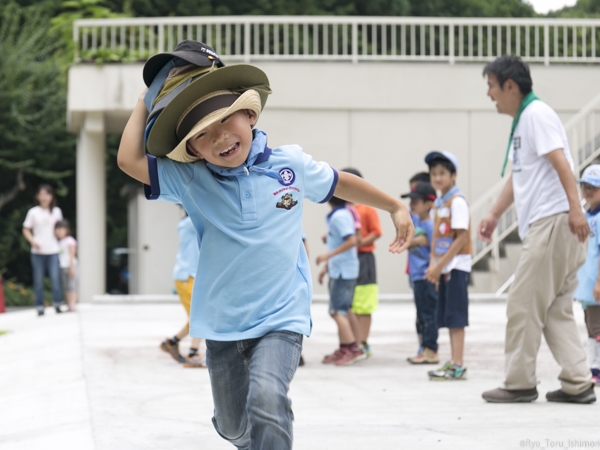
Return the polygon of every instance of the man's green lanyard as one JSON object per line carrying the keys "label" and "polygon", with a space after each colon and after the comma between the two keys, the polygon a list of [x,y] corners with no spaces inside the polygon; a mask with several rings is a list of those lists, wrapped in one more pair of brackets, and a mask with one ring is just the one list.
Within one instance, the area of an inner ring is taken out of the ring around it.
{"label": "man's green lanyard", "polygon": [[514,132],[519,121],[521,114],[526,107],[535,100],[539,100],[539,99],[532,90],[523,99],[521,103],[518,111],[513,121],[510,135],[503,165],[501,175],[502,178],[504,175],[508,159],[510,148],[513,138]]}

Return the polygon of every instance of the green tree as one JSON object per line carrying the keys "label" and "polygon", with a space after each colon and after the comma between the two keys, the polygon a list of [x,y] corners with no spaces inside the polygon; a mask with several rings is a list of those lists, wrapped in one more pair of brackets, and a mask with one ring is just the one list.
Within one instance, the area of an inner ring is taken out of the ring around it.
{"label": "green tree", "polygon": [[0,270],[8,270],[9,275],[15,275],[25,263],[13,265],[19,258],[22,250],[26,249],[20,233],[26,210],[33,204],[35,186],[42,182],[49,182],[56,187],[57,196],[65,198],[72,192],[74,159],[74,137],[66,132],[66,87],[59,60],[53,57],[62,42],[49,31],[49,17],[45,6],[30,6],[22,8],[14,3],[10,3],[0,9],[0,106],[0,198]]}

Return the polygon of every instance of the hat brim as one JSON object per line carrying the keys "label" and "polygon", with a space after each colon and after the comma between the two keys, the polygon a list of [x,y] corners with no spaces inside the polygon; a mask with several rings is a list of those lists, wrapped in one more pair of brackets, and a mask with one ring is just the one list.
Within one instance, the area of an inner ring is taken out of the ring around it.
{"label": "hat brim", "polygon": [[266,103],[270,91],[268,78],[264,72],[255,66],[244,64],[238,64],[218,68],[201,76],[195,80],[183,90],[165,107],[157,118],[148,136],[147,149],[150,154],[159,157],[163,157],[173,152],[180,142],[176,135],[176,127],[181,116],[192,103],[207,95],[219,90],[246,91],[256,87],[260,100],[262,110]]}
{"label": "hat brim", "polygon": [[194,126],[172,151],[165,155],[170,159],[180,162],[190,163],[201,159],[187,152],[187,141],[196,134],[212,124],[240,110],[253,110],[259,117],[261,110],[261,100],[259,94],[253,90],[249,90],[245,92],[229,107],[220,109],[208,115]]}
{"label": "hat brim", "polygon": [[598,188],[600,187],[600,180],[598,180],[587,178],[584,178],[577,180],[578,185],[579,184],[585,183],[595,187]]}

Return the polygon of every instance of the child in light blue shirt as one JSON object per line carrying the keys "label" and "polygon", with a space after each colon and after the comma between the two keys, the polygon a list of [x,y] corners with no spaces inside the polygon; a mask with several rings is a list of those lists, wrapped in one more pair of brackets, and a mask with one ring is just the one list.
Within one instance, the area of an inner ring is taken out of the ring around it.
{"label": "child in light blue shirt", "polygon": [[588,333],[588,363],[592,373],[592,379],[596,384],[600,384],[600,264],[600,165],[594,164],[586,168],[581,179],[577,181],[581,184],[583,196],[587,203],[588,209],[586,215],[590,230],[590,235],[588,241],[588,250],[585,263],[577,273],[579,284],[573,297],[581,303],[584,310],[585,320]]}
{"label": "child in light blue shirt", "polygon": [[[192,299],[190,335],[206,338],[208,366],[214,402],[213,424],[221,436],[239,448],[284,450],[292,447],[292,409],[287,393],[299,361],[303,337],[311,332],[310,306],[312,286],[307,257],[301,238],[303,201],[326,202],[334,195],[354,202],[367,204],[389,211],[397,233],[390,247],[390,252],[401,252],[409,245],[413,230],[408,212],[402,203],[355,176],[337,171],[324,162],[316,162],[296,144],[269,148],[266,133],[254,127],[271,91],[266,74],[256,67],[244,64],[225,66],[213,50],[201,43],[185,41],[173,52],[155,56],[145,64],[156,72],[156,66],[175,58],[210,67],[177,94],[163,110],[147,122],[148,113],[142,93],[123,134],[118,156],[119,166],[132,177],[146,184],[146,197],[180,203],[186,209],[199,237],[200,253]],[[145,156],[144,146],[151,155]]]}

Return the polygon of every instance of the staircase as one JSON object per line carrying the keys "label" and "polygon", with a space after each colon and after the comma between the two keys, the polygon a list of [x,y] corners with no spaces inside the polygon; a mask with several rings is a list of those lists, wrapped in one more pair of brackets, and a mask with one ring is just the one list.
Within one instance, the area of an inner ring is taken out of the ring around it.
{"label": "staircase", "polygon": [[[476,230],[480,222],[487,214],[499,195],[510,174],[508,174],[471,205],[472,240],[474,249],[473,264],[473,281],[472,292],[495,292],[499,295],[505,292],[509,287],[514,277],[514,273],[520,252],[520,240],[517,234],[518,224],[514,205],[510,206],[500,219],[496,230],[490,243],[485,243],[478,239]],[[576,114],[566,122],[565,127],[574,162],[576,177],[600,155],[600,126],[600,94],[598,94]]]}

